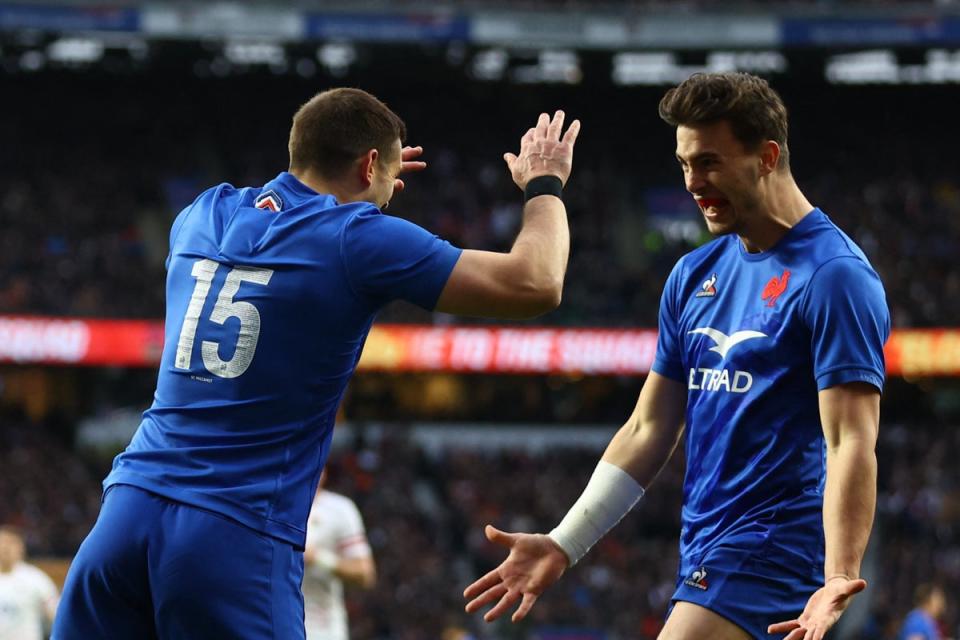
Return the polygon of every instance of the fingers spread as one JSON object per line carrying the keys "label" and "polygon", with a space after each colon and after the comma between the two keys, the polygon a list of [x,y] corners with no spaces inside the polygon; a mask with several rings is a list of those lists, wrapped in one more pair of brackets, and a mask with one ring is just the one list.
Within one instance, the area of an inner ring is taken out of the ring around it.
{"label": "fingers spread", "polygon": [[541,113],[539,117],[536,129],[536,137],[540,139],[546,138],[548,134],[548,128],[550,124],[550,116],[546,113]]}
{"label": "fingers spread", "polygon": [[511,618],[512,622],[516,623],[525,618],[537,600],[538,596],[532,593],[524,593],[521,604]]}
{"label": "fingers spread", "polygon": [[520,592],[515,592],[507,591],[503,596],[496,606],[486,613],[484,617],[485,621],[490,622],[498,618],[506,612],[520,597]]}
{"label": "fingers spread", "polygon": [[471,601],[467,604],[466,609],[467,613],[472,613],[476,611],[480,608],[500,598],[507,593],[507,588],[503,583],[499,583],[486,591],[482,594]]}
{"label": "fingers spread", "polygon": [[423,154],[423,148],[420,146],[413,147],[409,146],[405,146],[401,152],[401,160],[405,162],[408,161],[413,160]]}
{"label": "fingers spread", "polygon": [[561,110],[557,110],[554,115],[554,116],[549,125],[548,130],[548,139],[552,141],[559,141],[565,116],[564,112]]}
{"label": "fingers spread", "polygon": [[783,633],[799,628],[800,624],[798,620],[792,620],[768,625],[768,634]]}
{"label": "fingers spread", "polygon": [[414,171],[419,171],[424,169],[427,167],[427,163],[423,161],[402,161],[400,171],[402,173]]}
{"label": "fingers spread", "polygon": [[794,630],[794,631],[784,638],[784,640],[803,640],[806,635],[806,630],[801,627]]}
{"label": "fingers spread", "polygon": [[574,145],[579,134],[581,126],[580,121],[576,118],[570,125],[563,137],[562,142],[566,144]]}
{"label": "fingers spread", "polygon": [[501,580],[498,569],[494,569],[476,581],[466,588],[463,594],[465,598],[473,598],[500,582]]}

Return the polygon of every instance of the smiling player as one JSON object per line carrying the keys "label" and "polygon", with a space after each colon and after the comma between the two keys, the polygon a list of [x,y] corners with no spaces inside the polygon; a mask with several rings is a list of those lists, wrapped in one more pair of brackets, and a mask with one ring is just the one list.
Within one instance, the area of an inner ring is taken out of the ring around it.
{"label": "smiling player", "polygon": [[581,497],[550,535],[502,532],[487,526],[487,537],[511,550],[505,562],[465,590],[468,612],[497,601],[485,619],[495,619],[521,600],[513,621],[523,618],[546,587],[553,583],[634,506],[677,446],[686,425],[686,470],[677,586],[661,640],[738,640],[786,635],[788,640],[819,640],[841,615],[852,596],[866,587],[858,572],[874,514],[876,489],[875,446],[884,373],[883,346],[890,328],[882,283],[859,248],[801,193],[791,174],[787,142],[787,112],[779,96],[762,79],[746,74],[696,74],[664,95],[659,115],[676,129],[676,158],[714,240],[681,258],[668,278],[661,299],[657,356],[633,414],[610,443]]}

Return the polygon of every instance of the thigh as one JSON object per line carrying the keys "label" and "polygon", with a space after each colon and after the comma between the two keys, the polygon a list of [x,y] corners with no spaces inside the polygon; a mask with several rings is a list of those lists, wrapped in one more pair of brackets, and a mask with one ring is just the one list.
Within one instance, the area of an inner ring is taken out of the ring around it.
{"label": "thigh", "polygon": [[153,614],[146,568],[146,536],[156,515],[148,495],[131,487],[119,485],[108,490],[95,526],[81,545],[69,569],[53,627],[52,640],[137,640],[154,638]]}
{"label": "thigh", "polygon": [[767,629],[770,624],[795,618],[801,613],[807,600],[818,586],[809,576],[801,576],[788,565],[780,564],[767,558],[748,554],[735,549],[718,549],[708,555],[703,564],[680,581],[672,599],[677,609],[682,604],[695,605],[716,615],[743,631],[745,635],[730,637],[778,640],[785,636],[768,634]]}
{"label": "thigh", "polygon": [[302,554],[290,545],[252,530],[231,520],[205,510],[172,502],[163,522],[164,544],[150,559],[151,577],[156,613],[156,628],[162,640],[281,640],[303,638],[303,604],[299,586],[302,575]]}
{"label": "thigh", "polygon": [[675,604],[657,640],[701,640],[707,638],[711,640],[751,640],[752,636],[743,629],[717,613],[699,605],[688,602],[680,601]]}

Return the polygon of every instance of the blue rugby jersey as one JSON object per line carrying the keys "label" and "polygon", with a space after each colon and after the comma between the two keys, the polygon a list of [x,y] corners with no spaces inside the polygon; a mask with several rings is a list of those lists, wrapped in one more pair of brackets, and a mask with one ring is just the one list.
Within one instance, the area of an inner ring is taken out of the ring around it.
{"label": "blue rugby jersey", "polygon": [[687,576],[715,552],[721,557],[762,554],[765,559],[809,576],[811,570],[822,576],[823,548],[822,510],[826,452],[818,406],[818,390],[858,380],[882,389],[884,378],[883,348],[891,327],[882,284],[861,250],[818,209],[814,208],[771,249],[751,255],[736,235],[723,236],[684,256],[674,268],[665,285],[661,301],[658,348],[653,370],[688,386],[686,417],[686,470],[682,516],[680,576]]}
{"label": "blue rugby jersey", "polygon": [[936,620],[923,610],[918,608],[913,610],[908,614],[898,635],[897,640],[910,640],[913,638],[919,637],[925,640],[941,640],[941,635]]}
{"label": "blue rugby jersey", "polygon": [[306,523],[319,476],[328,453],[336,411],[377,311],[390,300],[401,299],[432,309],[462,251],[412,223],[385,215],[370,203],[338,204],[334,197],[315,193],[286,171],[262,188],[236,188],[226,183],[208,190],[179,214],[171,229],[166,292],[166,333],[155,398],[127,449],[117,456],[103,488],[119,483],[134,485],[172,499],[220,513],[257,530],[302,547]]}

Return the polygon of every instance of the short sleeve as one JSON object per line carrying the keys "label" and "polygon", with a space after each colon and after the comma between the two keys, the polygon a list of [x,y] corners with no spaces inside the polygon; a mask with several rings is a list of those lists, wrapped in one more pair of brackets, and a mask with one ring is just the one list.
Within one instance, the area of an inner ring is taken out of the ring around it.
{"label": "short sleeve", "polygon": [[823,264],[814,275],[801,306],[804,320],[811,333],[811,348],[815,378],[819,390],[850,382],[867,382],[882,392],[885,373],[883,347],[890,334],[890,317],[882,284],[876,273],[861,259],[854,257],[840,257]]}
{"label": "short sleeve", "polygon": [[344,226],[340,250],[350,283],[356,293],[382,304],[400,298],[427,309],[433,309],[462,251],[413,223],[396,217],[386,215],[372,208],[351,217]]}
{"label": "short sleeve", "polygon": [[681,258],[666,280],[660,301],[658,324],[658,337],[656,354],[652,370],[661,375],[674,380],[685,382],[682,360],[682,355],[679,333],[679,309],[677,303],[679,282],[683,262]]}
{"label": "short sleeve", "polygon": [[337,540],[337,554],[345,558],[358,558],[371,556],[372,552],[368,543],[361,515],[355,504],[347,499],[344,503],[342,525]]}

